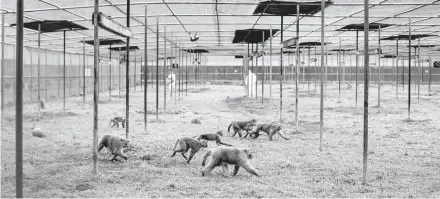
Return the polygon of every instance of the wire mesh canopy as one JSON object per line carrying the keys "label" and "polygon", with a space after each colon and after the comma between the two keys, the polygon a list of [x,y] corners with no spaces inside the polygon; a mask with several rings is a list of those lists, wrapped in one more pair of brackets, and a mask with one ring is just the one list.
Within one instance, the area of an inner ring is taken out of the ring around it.
{"label": "wire mesh canopy", "polygon": [[205,49],[184,49],[183,51],[190,53],[209,53],[209,51]]}
{"label": "wire mesh canopy", "polygon": [[[338,31],[363,31],[364,29],[364,23],[360,23],[362,24],[350,24],[343,27],[337,30]],[[370,23],[369,26],[369,30],[376,30],[385,28],[389,27],[394,25],[389,24],[375,23]]]}
{"label": "wire mesh canopy", "polygon": [[[235,32],[235,36],[232,42],[233,43],[260,43],[265,42],[269,37],[270,39],[270,29],[246,29],[244,30],[236,30]],[[277,29],[272,29],[272,35],[275,35],[279,30]],[[264,34],[264,39],[263,36],[263,32]]]}
{"label": "wire mesh canopy", "polygon": [[414,34],[410,35],[400,35],[392,36],[380,39],[383,40],[407,40],[411,39],[411,40],[427,37],[432,37],[437,35],[418,34]]}
{"label": "wire mesh canopy", "polygon": [[[73,22],[65,20],[45,20],[41,21],[36,21],[28,22],[23,24],[25,28],[33,30],[38,31],[40,25],[40,30],[45,33],[50,32],[70,31],[79,30],[87,30],[87,28]],[[11,26],[16,26],[16,24],[12,24]]]}
{"label": "wire mesh canopy", "polygon": [[[110,49],[112,51],[126,51],[127,47],[126,49],[126,46],[122,46],[124,47],[112,47],[107,49]],[[137,46],[130,46],[129,49],[130,51],[139,50],[141,49]]]}
{"label": "wire mesh canopy", "polygon": [[[100,38],[99,40],[99,44],[100,46],[107,45],[114,45],[125,44],[125,42],[119,39],[104,38]],[[81,42],[85,42],[85,43],[90,45],[94,45],[94,40],[89,40],[85,41],[81,41]]]}
{"label": "wire mesh canopy", "polygon": [[[306,2],[284,1],[278,1],[271,0],[267,1],[261,1],[254,11],[253,14],[266,14],[280,16],[296,15],[298,14],[307,15],[311,15],[315,14],[321,10],[321,3],[320,1],[310,2]],[[327,6],[331,4],[333,2],[329,1],[326,1],[325,5]],[[297,13],[297,6],[299,6],[299,13]]]}
{"label": "wire mesh canopy", "polygon": [[[284,39],[296,37],[296,5],[300,6],[299,31],[299,42],[313,42],[321,39],[321,3],[317,0],[279,0],[275,1],[247,0],[224,0],[210,1],[188,0],[141,0],[131,1],[130,12],[130,26],[133,36],[130,40],[130,45],[137,45],[140,50],[131,54],[141,56],[146,49],[153,59],[156,55],[156,36],[159,35],[159,57],[170,53],[171,48],[164,49],[163,43],[178,45],[180,49],[206,49],[210,54],[232,56],[243,53],[244,43],[262,42],[262,36],[258,35],[256,39],[246,33],[240,38],[236,38],[236,30],[268,30],[273,29],[273,54],[280,53],[281,42],[280,35],[282,29]],[[92,21],[94,1],[90,0],[73,1],[69,0],[30,0],[25,3],[24,16],[25,27],[24,32],[24,46],[29,47],[38,47],[37,23],[47,22],[48,26],[42,25],[41,48],[59,51],[63,50],[63,34],[58,31],[73,30],[66,33],[66,51],[72,53],[83,53],[83,47],[82,40],[93,40],[93,26]],[[412,39],[421,37],[421,45],[431,45],[438,42],[440,35],[440,22],[439,18],[440,0],[369,0],[370,26],[369,41],[371,48],[377,48],[379,36],[378,24],[381,24],[380,38],[384,40],[380,44],[384,52],[394,54],[396,50],[402,50],[406,49],[408,44],[401,45],[396,49],[396,39],[405,40],[401,35],[409,35],[409,25],[411,20]],[[325,40],[321,41],[327,43],[330,48],[339,48],[339,37],[343,48],[353,48],[358,38],[359,50],[363,49],[363,32],[359,31],[357,38],[354,30],[363,30],[364,0],[333,0],[325,2]],[[99,0],[99,11],[105,14],[118,23],[125,26],[127,21],[127,5],[125,0]],[[16,1],[2,1],[0,8],[4,14],[5,24],[5,43],[10,44],[15,44],[16,34],[15,28],[10,25],[16,23]],[[99,34],[100,38],[117,39],[124,39],[100,27]],[[74,23],[83,28],[58,27],[60,25]],[[85,46],[86,54],[93,54],[93,46]],[[190,41],[190,36],[196,33],[199,39],[195,41]],[[285,15],[283,27],[278,15]],[[109,51],[100,52],[100,56],[108,56]],[[265,37],[269,37],[269,32],[265,31]],[[317,53],[321,53],[321,49],[317,47]],[[265,39],[266,45],[269,40]]]}

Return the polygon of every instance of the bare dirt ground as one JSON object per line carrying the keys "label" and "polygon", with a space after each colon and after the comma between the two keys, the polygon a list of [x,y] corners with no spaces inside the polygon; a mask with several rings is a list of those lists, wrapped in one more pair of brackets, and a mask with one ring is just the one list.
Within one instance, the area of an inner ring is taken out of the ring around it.
{"label": "bare dirt ground", "polygon": [[[233,85],[204,85],[204,89],[193,89],[181,100],[167,99],[167,110],[163,112],[163,102],[161,97],[159,121],[155,120],[155,89],[149,87],[148,112],[148,132],[143,131],[143,96],[139,90],[130,97],[130,146],[126,151],[129,157],[128,161],[110,162],[110,154],[103,149],[99,156],[99,174],[96,178],[92,173],[93,163],[92,156],[93,118],[92,95],[87,96],[86,107],[82,110],[82,98],[67,98],[67,112],[62,112],[62,100],[48,101],[48,108],[43,110],[42,118],[38,118],[36,105],[26,104],[24,110],[24,197],[31,197],[406,197],[440,197],[440,116],[440,89],[428,96],[426,85],[421,91],[420,100],[415,93],[412,99],[411,121],[407,121],[407,93],[399,87],[399,100],[395,96],[394,89],[389,85],[382,86],[382,100],[380,109],[373,107],[377,105],[377,85],[371,85],[370,93],[368,186],[362,185],[363,109],[363,85],[359,85],[359,96],[357,108],[354,102],[354,86],[350,89],[343,85],[340,102],[338,102],[338,88],[336,84],[328,86],[325,104],[323,151],[319,152],[319,92],[315,93],[313,84],[308,95],[306,86],[300,86],[299,133],[295,131],[295,94],[292,84],[283,88],[284,105],[282,126],[291,140],[284,140],[276,135],[273,141],[269,141],[267,136],[260,136],[257,140],[239,139],[226,133],[224,141],[239,147],[249,147],[255,154],[252,163],[262,176],[255,177],[241,169],[237,176],[223,176],[220,168],[215,169],[211,176],[201,177],[201,162],[205,151],[217,146],[211,142],[208,148],[200,151],[188,165],[180,155],[170,158],[171,150],[178,138],[222,130],[226,132],[230,121],[254,118],[262,122],[279,122],[279,82],[273,86],[273,99],[269,100],[269,86],[265,87],[266,101],[244,98],[244,87]],[[1,197],[15,197],[15,123],[13,106],[8,108],[5,116],[7,121],[1,132]],[[107,92],[102,92],[99,107],[99,139],[106,133],[125,137],[125,129],[108,128],[109,118],[118,115],[125,116],[125,99],[114,96],[109,103]],[[44,138],[32,137],[31,132],[32,127],[40,127],[48,135]],[[191,124],[191,119],[199,118],[202,124]]]}

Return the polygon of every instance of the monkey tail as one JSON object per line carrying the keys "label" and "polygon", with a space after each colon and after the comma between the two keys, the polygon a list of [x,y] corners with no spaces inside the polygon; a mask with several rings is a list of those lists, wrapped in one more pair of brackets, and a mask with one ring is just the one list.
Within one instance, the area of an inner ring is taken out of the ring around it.
{"label": "monkey tail", "polygon": [[230,131],[230,129],[232,125],[232,123],[231,123],[228,128],[228,134]]}
{"label": "monkey tail", "polygon": [[177,146],[179,141],[181,140],[179,139],[178,139],[175,144],[175,145],[173,149],[173,152],[175,150]]}
{"label": "monkey tail", "polygon": [[207,158],[211,155],[211,151],[208,151],[205,155],[202,162],[202,166],[206,166],[205,165]]}
{"label": "monkey tail", "polygon": [[290,138],[289,138],[284,134],[282,130],[279,130],[278,132],[280,136],[286,140],[290,140]]}

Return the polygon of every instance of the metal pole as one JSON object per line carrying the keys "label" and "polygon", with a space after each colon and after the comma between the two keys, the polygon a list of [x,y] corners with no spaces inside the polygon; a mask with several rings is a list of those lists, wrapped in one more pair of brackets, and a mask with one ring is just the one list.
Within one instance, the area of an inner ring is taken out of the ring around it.
{"label": "metal pole", "polygon": [[5,13],[2,13],[2,29],[1,34],[2,40],[1,49],[1,125],[3,128],[4,114],[4,93],[5,95],[4,88],[4,71],[5,71],[4,53],[5,45],[4,47],[5,42],[4,37],[5,32],[4,34],[5,17]]}
{"label": "metal pole", "polygon": [[398,99],[398,64],[399,48],[399,41],[397,38],[396,43],[396,69],[395,73],[396,72],[395,76],[396,88],[396,99]]}
{"label": "metal pole", "polygon": [[[299,132],[299,126],[298,128],[299,118],[299,113],[298,102],[299,104],[298,93],[299,89],[298,88],[298,77],[300,61],[300,57],[299,38],[299,19],[300,7],[298,3],[297,6],[297,12],[296,19],[297,17],[296,28],[296,35],[297,39],[296,46],[296,66],[297,64],[296,70],[295,97],[295,122],[296,132]],[[304,70],[303,72],[303,83],[304,81]]]}
{"label": "metal pole", "polygon": [[411,49],[411,39],[412,41],[411,34],[411,16],[409,19],[409,49],[408,54],[409,58],[408,59],[408,119],[410,119],[411,103],[411,54],[412,56]]}
{"label": "metal pole", "polygon": [[[145,13],[144,32],[145,30],[144,39],[144,132],[147,133],[147,84],[148,86],[147,80],[148,62],[148,52],[147,54],[148,47],[147,38],[148,40],[147,33],[147,24],[148,26],[147,19],[147,9],[148,5],[149,4],[145,3]],[[160,30],[156,30],[157,32]]]}
{"label": "metal pole", "polygon": [[[255,63],[255,78],[256,76],[255,83],[255,97],[257,100],[258,86],[258,56],[257,57],[256,55],[255,61],[256,65]],[[257,56],[258,54],[258,43],[256,43],[256,50]]]}
{"label": "metal pole", "polygon": [[322,151],[322,144],[323,132],[324,112],[324,68],[325,70],[324,61],[324,36],[325,32],[324,30],[325,28],[324,23],[325,17],[324,19],[325,11],[324,13],[325,5],[325,0],[321,0],[321,69],[320,74],[321,78],[320,89],[321,96],[320,94],[320,141],[319,150]]}
{"label": "metal pole", "polygon": [[264,86],[265,74],[264,57],[265,51],[264,46],[265,40],[264,42],[265,35],[263,30],[262,39],[262,53],[263,51],[262,56],[262,105],[264,102]]}
{"label": "metal pole", "polygon": [[185,55],[185,61],[186,59],[185,63],[186,61],[185,66],[185,89],[186,97],[188,94],[188,61],[189,53],[187,48]]}
{"label": "metal pole", "polygon": [[46,91],[45,92],[45,98],[47,102],[48,98],[48,89],[47,84],[48,78],[48,74],[47,70],[48,72],[47,68],[48,69],[47,54],[47,49],[45,49],[45,61],[46,65],[45,74],[45,87]]}
{"label": "metal pole", "polygon": [[[40,93],[40,45],[41,39],[40,41],[41,35],[41,23],[38,23],[38,51],[37,56],[38,54],[37,62],[38,60],[38,65],[37,70],[38,68],[37,74],[38,78],[37,83],[38,91],[37,95],[38,95],[37,101],[38,113],[38,117],[41,117],[40,107],[39,102],[41,98]],[[3,84],[2,85],[3,87]]]}
{"label": "metal pole", "polygon": [[63,31],[63,110],[65,113],[66,94],[65,96],[66,86],[65,80],[66,78],[66,31]]}
{"label": "metal pole", "polygon": [[[85,107],[85,94],[86,96],[85,87],[86,83],[85,78],[86,80],[85,71],[86,60],[85,51],[85,37],[83,37],[83,110]],[[47,61],[46,62],[47,64]],[[47,90],[47,87],[46,88]]]}
{"label": "metal pole", "polygon": [[315,42],[314,49],[314,60],[315,58],[314,62],[315,60],[314,73],[314,84],[315,88],[313,89],[315,89],[314,93],[318,92],[317,91],[317,62],[318,64],[317,57],[317,51],[316,44]]}
{"label": "metal pole", "polygon": [[341,100],[340,102],[341,92],[341,80],[340,75],[341,59],[341,37],[339,37],[339,51],[337,53],[337,61],[338,66],[337,71],[338,87],[338,101],[340,104]]}
{"label": "metal pole", "polygon": [[137,53],[138,52],[134,51],[134,69],[133,74],[134,84],[133,82],[134,90],[135,93],[136,89],[136,85],[137,87],[136,82],[136,76],[137,72],[136,68],[137,64]]}
{"label": "metal pole", "polygon": [[[130,78],[129,74],[130,56],[129,54],[130,50],[130,39],[131,38],[127,37],[126,48],[126,59],[127,57],[126,66],[126,129],[126,139],[129,139],[129,94]],[[127,0],[127,10],[126,21],[127,27],[130,27],[130,0]]]}
{"label": "metal pole", "polygon": [[358,67],[359,63],[358,65],[359,56],[358,58],[359,54],[359,47],[358,40],[359,30],[356,30],[356,76],[355,80],[356,84],[355,89],[356,94],[355,95],[355,105],[357,108],[358,94],[358,73],[359,71]]}
{"label": "metal pole", "polygon": [[112,69],[112,60],[111,49],[111,45],[108,47],[110,47],[109,52],[109,64],[110,62],[109,71],[109,101],[111,101],[111,90],[112,84],[111,86],[112,73],[111,75]]}
{"label": "metal pole", "polygon": [[[23,0],[16,0],[17,4],[16,23],[17,23],[16,30],[16,108],[15,112],[16,116],[16,176],[16,198],[23,198],[23,12],[23,8],[24,4]],[[4,40],[1,42],[4,43]]]}
{"label": "metal pole", "polygon": [[[280,61],[280,110],[279,115],[280,113],[280,121],[282,121],[282,108],[283,110],[282,101],[282,89],[283,75],[283,48],[281,45]],[[282,45],[283,39],[283,16],[281,16],[281,42],[280,42]],[[249,76],[248,80],[250,78]]]}
{"label": "metal pole", "polygon": [[364,0],[364,115],[363,138],[363,184],[366,185],[367,183],[367,164],[368,158],[367,160],[368,152],[368,113],[369,81],[369,74],[368,76],[369,70],[369,0]]}
{"label": "metal pole", "polygon": [[270,68],[270,102],[272,99],[272,25],[270,25],[270,53],[269,60],[270,64],[269,62],[270,66],[269,66]]}
{"label": "metal pole", "polygon": [[122,74],[121,65],[121,60],[119,59],[121,59],[120,55],[121,49],[119,46],[118,53],[118,60],[119,58],[118,63],[119,68],[118,71],[119,69],[118,79],[119,95],[120,98],[121,96],[121,72]]}
{"label": "metal pole", "polygon": [[381,95],[380,97],[381,83],[381,66],[380,62],[381,58],[381,39],[380,41],[381,33],[381,25],[379,25],[378,36],[378,48],[379,46],[378,51],[378,110],[380,107],[380,101]]}
{"label": "metal pole", "polygon": [[[94,104],[93,131],[93,159],[94,163],[93,172],[96,176],[98,173],[98,139],[98,96],[99,72],[99,37],[98,20],[94,20]],[[99,0],[95,0],[94,7],[94,11],[95,19],[97,19],[99,11]]]}
{"label": "metal pole", "polygon": [[30,78],[30,87],[29,91],[30,95],[30,100],[32,103],[33,95],[32,89],[33,87],[33,77],[32,79],[33,75],[33,52],[32,48],[29,48],[30,54],[30,65],[29,69],[30,73],[29,80]]}
{"label": "metal pole", "polygon": [[433,65],[431,54],[431,46],[429,46],[429,53],[428,51],[429,59],[429,75],[428,90],[428,94],[430,94],[431,90],[431,84],[432,80],[431,82],[432,78],[431,79],[432,75],[432,63]]}
{"label": "metal pole", "polygon": [[[310,54],[311,56],[310,52],[311,50],[310,48],[310,44],[308,47],[308,64],[307,69],[310,70]],[[309,71],[307,72],[309,72],[307,80],[308,80],[308,93],[310,93],[310,75],[311,75]]]}
{"label": "metal pole", "polygon": [[[419,70],[420,71],[418,85],[418,100],[420,96],[420,84],[422,80],[423,75],[422,77],[423,71],[421,70],[420,57],[420,36],[418,39],[418,52],[417,56],[418,55],[417,57]],[[417,51],[416,52],[417,54]]]}
{"label": "metal pole", "polygon": [[156,16],[156,120],[158,120],[159,110],[159,16]]}
{"label": "metal pole", "polygon": [[166,43],[166,24],[164,24],[164,58],[163,56],[164,60],[163,75],[164,95],[164,113],[166,110],[166,98],[167,94],[166,87],[167,87],[166,82],[166,74],[167,60]]}

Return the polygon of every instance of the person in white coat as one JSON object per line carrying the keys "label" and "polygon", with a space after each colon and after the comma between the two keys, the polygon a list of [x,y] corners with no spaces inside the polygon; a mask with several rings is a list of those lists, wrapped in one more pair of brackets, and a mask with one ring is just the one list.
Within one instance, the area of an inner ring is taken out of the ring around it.
{"label": "person in white coat", "polygon": [[167,83],[169,90],[170,88],[172,92],[173,91],[176,89],[175,85],[176,87],[175,79],[176,81],[176,77],[174,73],[172,68],[169,69],[169,74],[167,78]]}

